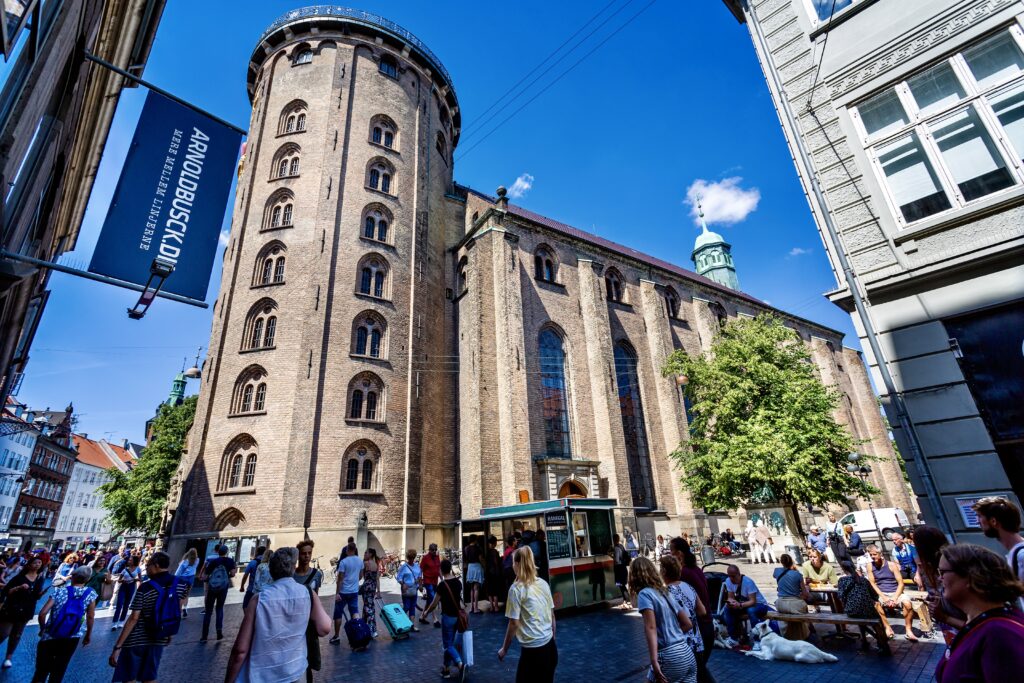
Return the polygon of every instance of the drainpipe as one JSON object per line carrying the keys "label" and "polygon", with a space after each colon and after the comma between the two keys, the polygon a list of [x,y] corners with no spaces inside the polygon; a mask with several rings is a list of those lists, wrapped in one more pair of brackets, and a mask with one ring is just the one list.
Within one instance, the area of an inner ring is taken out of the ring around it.
{"label": "drainpipe", "polygon": [[955,535],[944,508],[928,464],[921,448],[918,436],[910,419],[902,394],[897,390],[868,311],[868,302],[863,298],[853,269],[846,255],[844,248],[813,167],[804,141],[798,133],[798,125],[777,73],[769,65],[769,52],[763,31],[749,5],[749,0],[743,0],[743,13],[756,49],[761,55],[763,73],[778,95],[773,97],[785,132],[793,150],[798,171],[806,180],[822,218],[821,222],[835,248],[836,258],[842,270],[845,283],[850,292],[857,312],[864,327],[866,339],[878,365],[879,373],[897,416],[897,421],[906,436],[910,452],[939,528],[955,542]]}

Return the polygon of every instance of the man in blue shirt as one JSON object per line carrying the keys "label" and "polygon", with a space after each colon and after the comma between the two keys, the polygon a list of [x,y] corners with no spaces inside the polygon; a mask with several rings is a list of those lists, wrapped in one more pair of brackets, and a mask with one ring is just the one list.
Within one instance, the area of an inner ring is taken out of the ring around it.
{"label": "man in blue shirt", "polygon": [[892,534],[891,539],[894,545],[893,552],[893,559],[899,563],[901,576],[905,579],[914,579],[917,572],[917,553],[916,548],[906,543],[902,534],[898,532]]}
{"label": "man in blue shirt", "polygon": [[828,545],[828,537],[826,533],[822,532],[820,528],[816,525],[812,525],[810,528],[811,532],[808,537],[807,547],[817,550],[824,556]]}
{"label": "man in blue shirt", "polygon": [[731,647],[735,647],[741,634],[742,620],[744,612],[748,616],[751,629],[764,619],[769,609],[766,599],[749,576],[742,575],[737,565],[729,565],[727,572],[728,577],[724,583],[727,594],[727,600],[722,609],[722,615],[729,633]]}

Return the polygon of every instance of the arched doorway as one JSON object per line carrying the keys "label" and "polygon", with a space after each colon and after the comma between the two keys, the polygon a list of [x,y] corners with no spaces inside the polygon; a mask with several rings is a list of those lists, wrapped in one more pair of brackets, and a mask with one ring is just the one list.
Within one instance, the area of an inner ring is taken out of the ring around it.
{"label": "arched doorway", "polygon": [[582,498],[587,496],[587,491],[583,484],[576,480],[571,479],[564,482],[559,489],[558,494],[558,498]]}

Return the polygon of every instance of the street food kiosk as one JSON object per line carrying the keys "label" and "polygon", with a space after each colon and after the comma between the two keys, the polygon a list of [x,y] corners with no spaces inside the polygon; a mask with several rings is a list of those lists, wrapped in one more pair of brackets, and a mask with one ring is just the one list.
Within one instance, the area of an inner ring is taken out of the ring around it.
{"label": "street food kiosk", "polygon": [[479,518],[462,520],[460,524],[463,548],[471,535],[485,538],[492,535],[499,539],[498,549],[503,555],[504,541],[516,531],[522,532],[544,530],[546,537],[550,587],[556,609],[585,606],[617,598],[619,594],[615,586],[613,567],[613,535],[623,528],[636,528],[633,509],[617,507],[616,499],[574,498],[556,499],[481,509]]}

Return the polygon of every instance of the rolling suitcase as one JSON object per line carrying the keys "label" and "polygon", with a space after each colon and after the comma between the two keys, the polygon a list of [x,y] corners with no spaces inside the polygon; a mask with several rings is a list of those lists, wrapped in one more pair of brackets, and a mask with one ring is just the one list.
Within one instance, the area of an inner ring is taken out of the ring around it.
{"label": "rolling suitcase", "polygon": [[404,611],[399,603],[384,604],[382,600],[379,601],[381,617],[392,639],[396,640],[408,638],[413,626],[412,622]]}
{"label": "rolling suitcase", "polygon": [[372,633],[368,625],[365,620],[359,618],[355,618],[347,621],[344,625],[344,630],[352,649],[356,651],[365,649],[369,644],[372,639]]}

